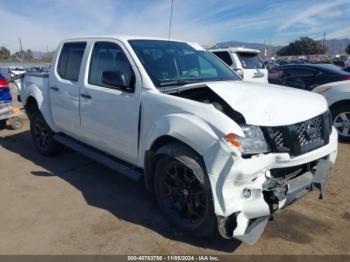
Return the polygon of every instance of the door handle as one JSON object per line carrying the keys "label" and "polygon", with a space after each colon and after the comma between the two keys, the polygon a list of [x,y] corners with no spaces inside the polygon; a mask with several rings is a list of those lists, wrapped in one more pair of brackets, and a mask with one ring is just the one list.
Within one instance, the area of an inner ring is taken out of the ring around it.
{"label": "door handle", "polygon": [[51,86],[50,89],[54,91],[59,91],[59,88],[55,86]]}
{"label": "door handle", "polygon": [[81,94],[81,97],[88,99],[89,99],[93,98],[88,94]]}

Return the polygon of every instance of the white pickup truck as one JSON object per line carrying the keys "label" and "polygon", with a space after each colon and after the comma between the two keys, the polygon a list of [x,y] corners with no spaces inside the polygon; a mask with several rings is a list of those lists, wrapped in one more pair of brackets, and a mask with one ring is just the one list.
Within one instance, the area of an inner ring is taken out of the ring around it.
{"label": "white pickup truck", "polygon": [[154,193],[161,209],[167,218],[180,230],[197,237],[207,237],[219,232],[223,238],[235,238],[252,245],[258,239],[273,214],[289,205],[312,190],[319,190],[322,197],[330,170],[335,161],[337,152],[337,133],[332,124],[326,100],[319,94],[273,85],[244,82],[223,62],[197,44],[152,38],[116,36],[69,39],[58,46],[49,74],[26,73],[22,78],[20,96],[30,120],[31,131],[37,151],[45,155],[53,155],[60,143],[70,147],[123,174],[135,179],[143,178],[148,189]]}

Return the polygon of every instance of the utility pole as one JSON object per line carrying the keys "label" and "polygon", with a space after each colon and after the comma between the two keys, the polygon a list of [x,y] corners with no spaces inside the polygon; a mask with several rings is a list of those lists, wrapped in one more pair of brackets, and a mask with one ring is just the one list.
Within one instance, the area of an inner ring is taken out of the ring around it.
{"label": "utility pole", "polygon": [[23,51],[21,38],[19,38],[20,49],[21,53]]}
{"label": "utility pole", "polygon": [[173,12],[173,3],[174,1],[172,0],[171,5],[171,9],[170,16],[169,27],[168,38],[170,41],[171,31],[172,24]]}
{"label": "utility pole", "polygon": [[23,50],[21,38],[19,37],[20,52],[19,57],[22,61],[24,57],[23,54]]}

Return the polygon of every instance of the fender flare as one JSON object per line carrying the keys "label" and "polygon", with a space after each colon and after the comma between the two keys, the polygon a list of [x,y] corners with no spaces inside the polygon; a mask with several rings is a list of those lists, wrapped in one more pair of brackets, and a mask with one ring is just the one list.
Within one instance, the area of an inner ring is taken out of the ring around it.
{"label": "fender flare", "polygon": [[[223,148],[225,144],[222,142],[224,134],[196,115],[185,113],[180,114],[171,114],[165,115],[158,119],[144,136],[144,141],[147,141],[144,148],[141,152],[145,152],[143,162],[144,160],[144,169],[146,186],[149,191],[153,192],[153,181],[154,165],[157,160],[155,154],[157,149],[166,144],[176,142],[181,143],[187,146],[197,153],[202,159],[207,173],[210,177],[216,167],[214,162],[222,162],[220,161],[215,161],[216,157],[221,156],[224,163],[230,156],[232,150],[227,144],[227,148]],[[226,124],[231,125],[231,131],[234,132],[241,133],[242,132],[240,128],[232,119],[231,122]],[[216,200],[214,202],[215,210],[220,210],[224,207]],[[216,194],[216,184],[211,184],[213,195]],[[224,168],[224,166],[219,166],[223,163],[218,163],[218,169]],[[217,179],[209,179],[211,183]],[[225,153],[227,157],[223,157]]]}
{"label": "fender flare", "polygon": [[26,90],[30,90],[25,95],[23,99],[21,94],[22,103],[25,108],[30,98],[34,99],[37,105],[38,109],[41,113],[49,126],[54,132],[58,132],[58,129],[55,124],[52,117],[51,112],[50,101],[49,97],[49,93],[48,89],[44,94],[42,91],[39,87],[34,84],[32,84],[28,86],[27,85]]}

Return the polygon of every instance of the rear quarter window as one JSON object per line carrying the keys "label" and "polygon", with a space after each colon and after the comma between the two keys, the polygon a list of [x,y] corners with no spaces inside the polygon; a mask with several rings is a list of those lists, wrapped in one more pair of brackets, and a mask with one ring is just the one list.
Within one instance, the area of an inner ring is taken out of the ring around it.
{"label": "rear quarter window", "polygon": [[214,54],[218,57],[228,65],[230,66],[233,65],[233,62],[229,53],[230,52],[224,51],[217,51],[212,53]]}
{"label": "rear quarter window", "polygon": [[265,67],[263,63],[261,61],[256,53],[249,53],[241,52],[237,52],[237,55],[240,61],[243,68],[246,69],[264,69]]}
{"label": "rear quarter window", "polygon": [[57,72],[62,79],[64,79],[72,81],[78,81],[79,77],[79,74],[84,53],[86,47],[86,43],[84,42],[80,42],[76,43],[67,43],[63,45],[60,55],[58,65]]}

